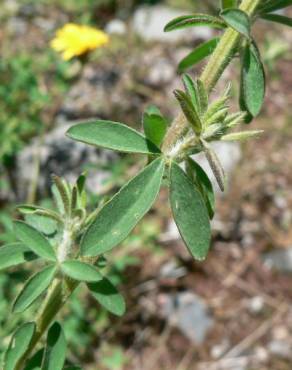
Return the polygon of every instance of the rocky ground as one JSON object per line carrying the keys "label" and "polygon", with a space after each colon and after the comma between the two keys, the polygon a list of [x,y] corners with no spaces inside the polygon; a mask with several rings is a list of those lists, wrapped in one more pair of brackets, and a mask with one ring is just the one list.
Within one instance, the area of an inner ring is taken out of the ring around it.
{"label": "rocky ground", "polygon": [[[292,366],[292,292],[291,288],[292,258],[292,176],[290,160],[292,156],[291,102],[291,49],[281,58],[274,58],[274,50],[291,43],[291,31],[276,27],[268,30],[263,23],[257,31],[257,37],[272,40],[269,44],[262,39],[261,48],[266,57],[268,81],[268,88],[265,108],[261,116],[253,124],[253,129],[264,129],[265,133],[258,139],[242,145],[222,145],[215,147],[229,176],[228,191],[223,195],[218,193],[216,217],[213,221],[213,238],[212,249],[206,262],[198,264],[192,260],[182,244],[175,226],[171,219],[166,195],[163,191],[154,209],[138,227],[134,234],[110,260],[123,259],[129,253],[141,263],[128,264],[122,289],[127,299],[128,310],[125,316],[118,320],[112,319],[110,328],[102,332],[103,341],[122,348],[123,354],[120,366],[113,369],[135,370],[289,370]],[[84,161],[90,164],[89,190],[105,192],[103,185],[111,175],[109,167],[125,159],[106,151],[99,151],[73,143],[62,136],[66,128],[76,119],[99,117],[125,122],[137,128],[141,127],[141,115],[144,107],[151,102],[158,105],[166,116],[173,117],[178,109],[172,96],[172,90],[180,85],[180,79],[176,71],[177,62],[190,50],[190,46],[210,37],[210,30],[203,29],[164,36],[161,25],[182,12],[161,5],[151,8],[141,7],[136,10],[130,23],[115,18],[107,22],[106,28],[114,37],[113,51],[76,67],[78,72],[70,89],[56,110],[54,121],[40,146],[37,138],[19,154],[16,177],[22,185],[22,189],[13,194],[5,193],[0,196],[9,199],[24,199],[23,189],[30,182],[29,169],[33,166],[36,150],[40,159],[40,173],[38,177],[38,194],[43,197],[47,192],[51,171],[71,179],[84,169]],[[15,40],[15,48],[25,28],[30,46],[34,41],[36,29],[51,30],[67,19],[65,13],[44,23],[45,15],[38,9],[32,21],[20,14],[13,16],[8,24]],[[95,363],[102,363],[103,352],[99,348],[99,337],[94,337],[89,349],[80,353],[85,369],[97,370]],[[215,96],[231,77],[236,80],[238,73],[236,63],[224,74],[224,80],[214,93]],[[135,171],[139,164],[131,160],[129,172]],[[39,44],[46,40],[37,38]]]}

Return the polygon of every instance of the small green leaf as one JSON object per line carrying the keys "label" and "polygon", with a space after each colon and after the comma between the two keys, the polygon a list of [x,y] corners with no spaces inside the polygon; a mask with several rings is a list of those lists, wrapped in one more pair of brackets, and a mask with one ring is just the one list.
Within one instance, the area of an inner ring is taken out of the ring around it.
{"label": "small green leaf", "polygon": [[165,166],[163,158],[158,158],[150,164],[141,172],[124,186],[100,211],[95,219],[89,227],[81,242],[81,251],[83,256],[95,256],[110,250],[124,240],[144,215],[150,208],[154,202],[158,194],[161,184]]}
{"label": "small green leaf", "polygon": [[173,162],[170,169],[170,199],[173,216],[182,237],[185,243],[193,257],[198,260],[202,260],[206,258],[210,243],[211,235],[210,225],[208,213],[202,197],[200,193],[178,165]]}
{"label": "small green leaf", "polygon": [[189,74],[184,74],[182,77],[183,82],[185,90],[188,96],[190,97],[191,101],[191,102],[197,113],[197,115],[199,115],[201,110],[200,105],[200,101],[196,82],[193,80]]}
{"label": "small green leaf", "polygon": [[29,347],[35,332],[35,323],[30,322],[24,324],[16,330],[11,340],[8,348],[5,354],[4,361],[4,366],[3,370],[14,370],[17,364],[20,359],[24,354]]}
{"label": "small green leaf", "polygon": [[26,370],[34,370],[41,369],[41,366],[43,358],[44,352],[44,348],[42,348],[33,355],[27,363],[25,369]]}
{"label": "small green leaf", "polygon": [[209,145],[205,142],[204,143],[204,148],[205,154],[213,173],[217,181],[219,187],[222,192],[224,191],[225,185],[225,173],[220,161],[217,155]]}
{"label": "small green leaf", "polygon": [[241,82],[241,93],[244,105],[249,113],[254,117],[258,115],[261,109],[264,100],[265,92],[265,75],[263,66],[258,51],[254,45],[251,44],[245,48],[242,65]]}
{"label": "small green leaf", "polygon": [[233,127],[237,125],[244,120],[246,113],[247,112],[240,112],[233,113],[227,116],[224,121],[224,125],[229,128]]}
{"label": "small green leaf", "polygon": [[191,158],[188,158],[187,165],[188,172],[191,176],[191,178],[194,183],[197,187],[203,197],[208,210],[209,216],[212,219],[214,215],[215,203],[215,197],[213,187],[211,181],[210,181],[208,176],[201,166]]}
{"label": "small green leaf", "polygon": [[284,16],[276,14],[263,14],[262,13],[261,18],[265,20],[274,22],[289,26],[290,27],[292,27],[292,18],[291,18]]}
{"label": "small green leaf", "polygon": [[227,134],[222,136],[221,139],[221,140],[226,141],[243,141],[248,139],[257,137],[261,135],[264,131],[262,130],[252,130],[250,131],[245,131]]}
{"label": "small green leaf", "polygon": [[187,120],[191,125],[193,129],[196,134],[200,134],[202,130],[202,123],[194,105],[193,104],[190,96],[184,92],[180,90],[174,90],[174,94],[179,103],[184,114]]}
{"label": "small green leaf", "polygon": [[65,367],[64,370],[82,370],[82,368],[78,366],[67,366],[69,367]]}
{"label": "small green leaf", "polygon": [[76,260],[69,260],[64,262],[63,262],[61,266],[62,271],[68,276],[74,279],[79,281],[94,282],[99,281],[103,278],[102,276],[97,269],[93,265],[83,262]]}
{"label": "small green leaf", "polygon": [[192,67],[213,53],[217,45],[220,40],[220,37],[216,37],[214,38],[201,44],[192,51],[185,57],[183,58],[179,64],[178,68],[179,72],[183,72],[188,69]]}
{"label": "small green leaf", "polygon": [[0,247],[0,270],[8,268],[31,260],[35,258],[36,257],[27,246],[21,243],[11,243]]}
{"label": "small green leaf", "polygon": [[210,15],[204,14],[195,14],[191,15],[181,16],[174,19],[167,24],[164,29],[165,32],[181,29],[189,27],[202,26],[206,26],[214,28],[224,29],[226,26],[225,22],[224,22],[219,18]]}
{"label": "small green leaf", "polygon": [[28,215],[39,215],[41,216],[50,218],[58,222],[62,222],[62,220],[59,215],[55,212],[51,210],[45,208],[32,205],[19,205],[21,206],[17,206],[18,211],[23,214]]}
{"label": "small green leaf", "polygon": [[197,81],[197,87],[200,105],[200,114],[205,114],[208,108],[208,93],[203,82],[199,79]]}
{"label": "small green leaf", "polygon": [[237,2],[239,1],[235,0],[221,0],[221,7],[222,9],[233,8],[237,7]]}
{"label": "small green leaf", "polygon": [[54,192],[55,197],[57,205],[61,212],[67,215],[69,215],[70,209],[71,194],[70,190],[66,181],[58,176],[54,175],[52,175],[52,181],[53,179],[55,185]]}
{"label": "small green leaf", "polygon": [[220,15],[228,25],[234,29],[248,38],[250,37],[250,33],[251,27],[249,16],[244,12],[240,9],[230,8],[231,9],[226,9],[221,12]]}
{"label": "small green leaf", "polygon": [[161,144],[166,132],[167,128],[167,122],[158,109],[154,111],[153,107],[149,107],[145,112],[143,116],[143,124],[144,130],[146,137],[158,147],[160,147]]}
{"label": "small green leaf", "polygon": [[33,227],[22,221],[14,221],[14,227],[17,238],[19,239],[29,248],[36,254],[41,257],[48,260],[55,261],[56,259],[55,253],[53,248],[46,238],[37,230]]}
{"label": "small green leaf", "polygon": [[224,107],[216,111],[212,116],[210,114],[210,117],[204,121],[205,127],[207,127],[218,123],[222,123],[227,116],[228,114],[228,107]]}
{"label": "small green leaf", "polygon": [[263,13],[268,13],[273,12],[278,10],[283,9],[287,7],[292,5],[292,0],[271,0],[259,6],[258,11],[258,12]]}
{"label": "small green leaf", "polygon": [[42,366],[42,370],[62,370],[65,362],[66,356],[66,351],[67,347],[66,340],[63,330],[60,324],[56,322],[51,327],[48,332],[47,341],[44,360]]}
{"label": "small green leaf", "polygon": [[22,312],[28,308],[47,288],[50,284],[54,277],[56,271],[56,267],[54,265],[50,265],[34,275],[26,282],[22,290],[17,297],[14,303],[13,308],[13,313],[18,313]]}
{"label": "small green leaf", "polygon": [[107,279],[103,278],[100,282],[92,284],[88,284],[88,287],[93,297],[104,307],[109,311],[114,314],[118,316],[122,316],[124,314],[126,306],[125,301],[122,295],[118,291],[114,285]]}
{"label": "small green leaf", "polygon": [[159,154],[160,150],[151,142],[142,135],[133,129],[121,123],[101,120],[95,120],[97,121],[81,123],[71,127],[66,134],[73,139],[79,141],[99,147],[102,147],[123,152],[127,152],[147,154]]}
{"label": "small green leaf", "polygon": [[80,195],[84,190],[85,188],[86,178],[86,172],[85,172],[81,174],[78,178],[76,182],[77,188]]}

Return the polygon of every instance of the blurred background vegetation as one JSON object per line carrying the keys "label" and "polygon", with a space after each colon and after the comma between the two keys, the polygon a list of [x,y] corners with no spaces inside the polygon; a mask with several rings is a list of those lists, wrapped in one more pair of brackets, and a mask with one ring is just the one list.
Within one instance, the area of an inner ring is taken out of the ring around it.
{"label": "blurred background vegetation", "polygon": [[[117,251],[108,255],[111,277],[119,285],[127,300],[127,315],[118,319],[104,311],[79,288],[70,303],[61,314],[70,346],[69,361],[80,364],[86,370],[165,370],[235,369],[258,370],[290,370],[292,365],[292,314],[291,310],[292,234],[292,171],[289,162],[292,155],[291,102],[291,52],[292,36],[290,30],[260,21],[255,31],[265,63],[268,80],[268,88],[264,112],[252,125],[267,131],[262,138],[247,144],[217,148],[230,178],[228,193],[218,198],[212,251],[207,262],[203,264],[196,263],[185,253],[174,225],[170,221],[166,195],[162,193],[155,207]],[[202,28],[165,39],[162,30],[166,20],[177,15],[198,11],[216,12],[220,1],[168,0],[1,0],[0,61],[0,245],[16,240],[10,224],[12,217],[18,217],[14,206],[24,203],[50,204],[50,174],[55,173],[73,181],[85,169],[89,174],[90,207],[95,207],[103,199],[107,199],[141,166],[140,157],[121,155],[72,143],[63,136],[66,128],[76,120],[98,117],[127,123],[139,129],[144,108],[154,102],[170,120],[177,112],[171,92],[181,84],[176,65],[192,48],[215,32]],[[69,22],[94,26],[110,34],[109,46],[66,62],[49,47],[57,29]],[[36,268],[31,261],[23,267],[0,273],[0,355],[2,354],[16,325],[33,317],[37,304],[24,314],[11,317],[10,306],[22,283]],[[235,62],[225,74],[214,95],[231,79],[237,92],[238,68]],[[201,64],[192,73],[200,73]],[[234,92],[234,108],[238,98]]]}

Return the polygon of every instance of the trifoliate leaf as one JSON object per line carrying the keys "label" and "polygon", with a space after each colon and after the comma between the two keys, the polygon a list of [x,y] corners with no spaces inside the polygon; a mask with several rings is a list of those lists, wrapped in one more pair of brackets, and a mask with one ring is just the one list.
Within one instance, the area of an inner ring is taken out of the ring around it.
{"label": "trifoliate leaf", "polygon": [[89,284],[88,283],[88,287],[93,297],[104,307],[109,311],[115,315],[120,316],[124,314],[126,306],[123,296],[119,293],[115,286],[107,279],[103,278],[100,282]]}
{"label": "trifoliate leaf", "polygon": [[201,44],[192,51],[185,57],[183,58],[179,64],[178,68],[179,72],[183,72],[188,69],[194,66],[201,61],[213,53],[217,45],[220,40],[220,37],[216,37],[214,38]]}
{"label": "trifoliate leaf", "polygon": [[67,136],[75,140],[83,142],[87,144],[110,149],[122,152],[127,152],[147,154],[159,154],[160,152],[159,148],[135,130],[121,123],[101,120],[95,120],[97,121],[81,123],[73,126],[67,131]]}
{"label": "trifoliate leaf", "polygon": [[81,254],[85,256],[96,256],[110,250],[124,240],[144,215],[150,208],[154,202],[158,194],[161,185],[165,164],[163,158],[158,158],[150,164],[141,172],[124,186],[100,211],[95,219],[91,224],[85,234],[81,242]]}
{"label": "trifoliate leaf", "polygon": [[28,349],[34,335],[36,327],[34,322],[30,322],[24,324],[16,330],[11,340],[8,348],[5,354],[4,361],[4,366],[3,370],[14,370],[18,362],[27,350]]}
{"label": "trifoliate leaf", "polygon": [[55,261],[56,257],[54,250],[52,246],[44,236],[37,230],[33,227],[26,223],[22,221],[14,221],[14,227],[17,239],[19,239],[29,248],[36,254],[41,257],[48,260]]}
{"label": "trifoliate leaf", "polygon": [[23,288],[17,297],[14,303],[13,308],[13,312],[17,313],[21,312],[25,310],[45,291],[50,284],[54,277],[56,270],[56,266],[52,265],[45,268],[41,271],[32,276],[25,284]]}
{"label": "trifoliate leaf", "polygon": [[205,259],[210,245],[211,233],[208,212],[203,199],[200,193],[179,166],[173,162],[170,169],[170,199],[173,216],[183,240],[194,258],[198,260],[202,260]]}
{"label": "trifoliate leaf", "polygon": [[234,29],[248,38],[250,37],[250,33],[251,27],[249,16],[243,11],[239,9],[233,8],[229,8],[231,9],[226,9],[221,12],[220,15],[228,25]]}
{"label": "trifoliate leaf", "polygon": [[61,264],[61,268],[62,272],[73,279],[80,281],[90,282],[94,282],[99,281],[103,278],[102,276],[97,269],[97,268],[90,264],[76,260],[67,260]]}
{"label": "trifoliate leaf", "polygon": [[224,29],[226,26],[225,22],[221,20],[222,19],[210,15],[204,14],[199,14],[200,13],[197,14],[182,16],[176,18],[171,21],[165,26],[164,31],[167,32],[184,28],[198,26],[206,26],[214,28]]}

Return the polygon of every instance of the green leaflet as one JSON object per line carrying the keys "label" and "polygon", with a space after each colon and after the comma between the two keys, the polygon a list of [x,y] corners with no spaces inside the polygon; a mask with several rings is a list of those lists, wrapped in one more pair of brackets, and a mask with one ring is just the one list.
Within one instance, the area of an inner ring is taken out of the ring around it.
{"label": "green leaflet", "polygon": [[154,202],[158,194],[161,184],[165,166],[163,158],[158,158],[146,167],[135,177],[126,184],[101,210],[86,232],[81,242],[81,254],[85,256],[95,256],[110,250],[124,240],[139,221],[150,208]]}
{"label": "green leaflet", "polygon": [[222,136],[220,140],[227,141],[243,141],[248,139],[257,137],[261,135],[264,131],[262,130],[253,130],[251,131],[246,131],[238,132],[227,134]]}
{"label": "green leaflet", "polygon": [[221,191],[223,192],[225,187],[225,173],[220,161],[216,154],[213,150],[208,144],[204,142],[204,149],[206,157],[214,175]]}
{"label": "green leaflet", "polygon": [[174,90],[174,94],[179,103],[184,114],[188,122],[190,123],[196,134],[200,134],[202,129],[202,125],[199,114],[198,114],[190,96],[184,92],[180,90]]}
{"label": "green leaflet", "polygon": [[56,234],[58,230],[58,223],[54,220],[45,216],[36,214],[26,214],[25,217],[25,222],[33,227],[39,231],[40,233],[49,238]]}
{"label": "green leaflet", "polygon": [[35,257],[31,252],[29,248],[22,243],[11,243],[0,247],[0,270],[4,269],[23,263],[31,260]]}
{"label": "green leaflet", "polygon": [[46,289],[49,285],[53,279],[56,271],[56,266],[50,265],[34,275],[26,282],[22,290],[17,297],[14,303],[13,308],[13,313],[19,313],[27,309]]}
{"label": "green leaflet", "polygon": [[213,187],[211,182],[208,176],[200,165],[192,159],[188,157],[187,166],[187,171],[190,177],[201,193],[207,207],[210,219],[212,219],[214,215],[215,203],[215,197]]}
{"label": "green leaflet", "polygon": [[276,14],[262,14],[261,17],[263,19],[274,22],[278,23],[292,27],[292,18],[291,18],[284,16]]}
{"label": "green leaflet", "polygon": [[54,183],[55,186],[54,191],[55,195],[56,203],[62,214],[64,214],[68,215],[70,211],[70,204],[71,200],[70,197],[70,190],[66,181],[58,176],[54,175],[52,175],[52,179]]}
{"label": "green leaflet", "polygon": [[197,88],[199,100],[200,109],[200,113],[201,115],[205,114],[208,108],[208,102],[209,98],[208,97],[208,93],[203,82],[199,79],[197,79]]}
{"label": "green leaflet", "polygon": [[20,358],[21,358],[28,348],[35,332],[35,323],[30,322],[24,324],[16,330],[11,340],[8,348],[5,354],[4,361],[4,366],[3,370],[14,370],[17,363]]}
{"label": "green leaflet", "polygon": [[260,57],[259,53],[255,46],[256,45],[251,44],[246,47],[244,52],[242,64],[241,81],[241,98],[243,102],[243,106],[246,107],[247,111],[254,117],[258,115],[261,109],[264,100],[265,92],[265,75],[263,66]]}
{"label": "green leaflet", "polygon": [[190,97],[191,101],[192,104],[197,115],[199,116],[201,111],[200,103],[200,99],[198,95],[197,83],[193,80],[189,74],[184,74],[182,77],[183,82],[185,90],[188,96]]}
{"label": "green leaflet", "polygon": [[75,140],[79,141],[99,147],[102,147],[123,152],[127,152],[147,154],[159,154],[160,152],[158,147],[138,132],[131,128],[121,123],[101,120],[95,120],[97,121],[81,123],[73,126],[67,131],[67,136]]}
{"label": "green leaflet", "polygon": [[219,18],[205,14],[201,14],[197,14],[182,16],[178,17],[171,21],[165,26],[164,31],[167,32],[175,30],[182,29],[187,27],[202,26],[208,26],[214,28],[224,29],[226,26],[225,22],[223,21]]}
{"label": "green leaflet", "polygon": [[44,359],[42,366],[42,370],[62,370],[65,363],[66,355],[66,351],[67,347],[66,340],[63,330],[60,324],[56,322],[51,327],[48,332],[47,341]]}
{"label": "green leaflet", "polygon": [[221,7],[222,9],[233,8],[237,7],[237,2],[239,1],[235,0],[221,0]]}
{"label": "green leaflet", "polygon": [[200,193],[179,166],[173,162],[170,169],[170,199],[173,216],[182,237],[185,243],[193,257],[198,260],[205,260],[209,248],[211,236],[210,224],[207,209]]}
{"label": "green leaflet", "polygon": [[62,271],[68,276],[74,279],[79,281],[94,282],[99,281],[103,278],[101,274],[99,272],[94,266],[87,263],[75,260],[69,260],[62,263],[61,266]]}
{"label": "green leaflet", "polygon": [[34,370],[41,369],[41,366],[44,353],[44,348],[42,348],[33,355],[29,360],[26,365],[25,370]]}
{"label": "green leaflet", "polygon": [[153,108],[155,107],[151,106],[144,112],[143,117],[143,122],[144,132],[147,138],[152,142],[159,148],[161,144],[166,132],[167,128],[167,122],[160,112],[159,109],[155,109]]}
{"label": "green leaflet", "polygon": [[58,222],[62,222],[62,220],[58,214],[58,213],[55,212],[51,210],[40,207],[37,206],[24,204],[17,207],[18,211],[23,214],[26,215],[37,215],[50,218]]}
{"label": "green leaflet", "polygon": [[231,27],[248,38],[250,37],[251,24],[248,15],[240,9],[230,8],[231,9],[226,9],[221,12],[220,15],[223,20]]}
{"label": "green leaflet", "polygon": [[56,261],[55,253],[53,248],[46,238],[37,230],[33,227],[26,223],[22,221],[14,221],[14,227],[17,238],[19,239],[29,248],[36,254],[41,257],[48,260]]}
{"label": "green leaflet", "polygon": [[97,283],[89,284],[88,285],[89,290],[92,295],[99,303],[101,305],[105,308],[110,312],[118,316],[122,316],[124,314],[126,306],[125,301],[122,295],[118,291],[114,285],[107,279],[103,277],[103,280]]}
{"label": "green leaflet", "polygon": [[292,0],[271,0],[262,5],[259,6],[258,11],[260,13],[268,13],[276,11],[292,5]]}
{"label": "green leaflet", "polygon": [[196,64],[203,60],[205,58],[212,54],[220,40],[220,37],[216,37],[214,38],[201,44],[197,47],[184,58],[181,61],[178,66],[179,72],[182,72],[192,67]]}

